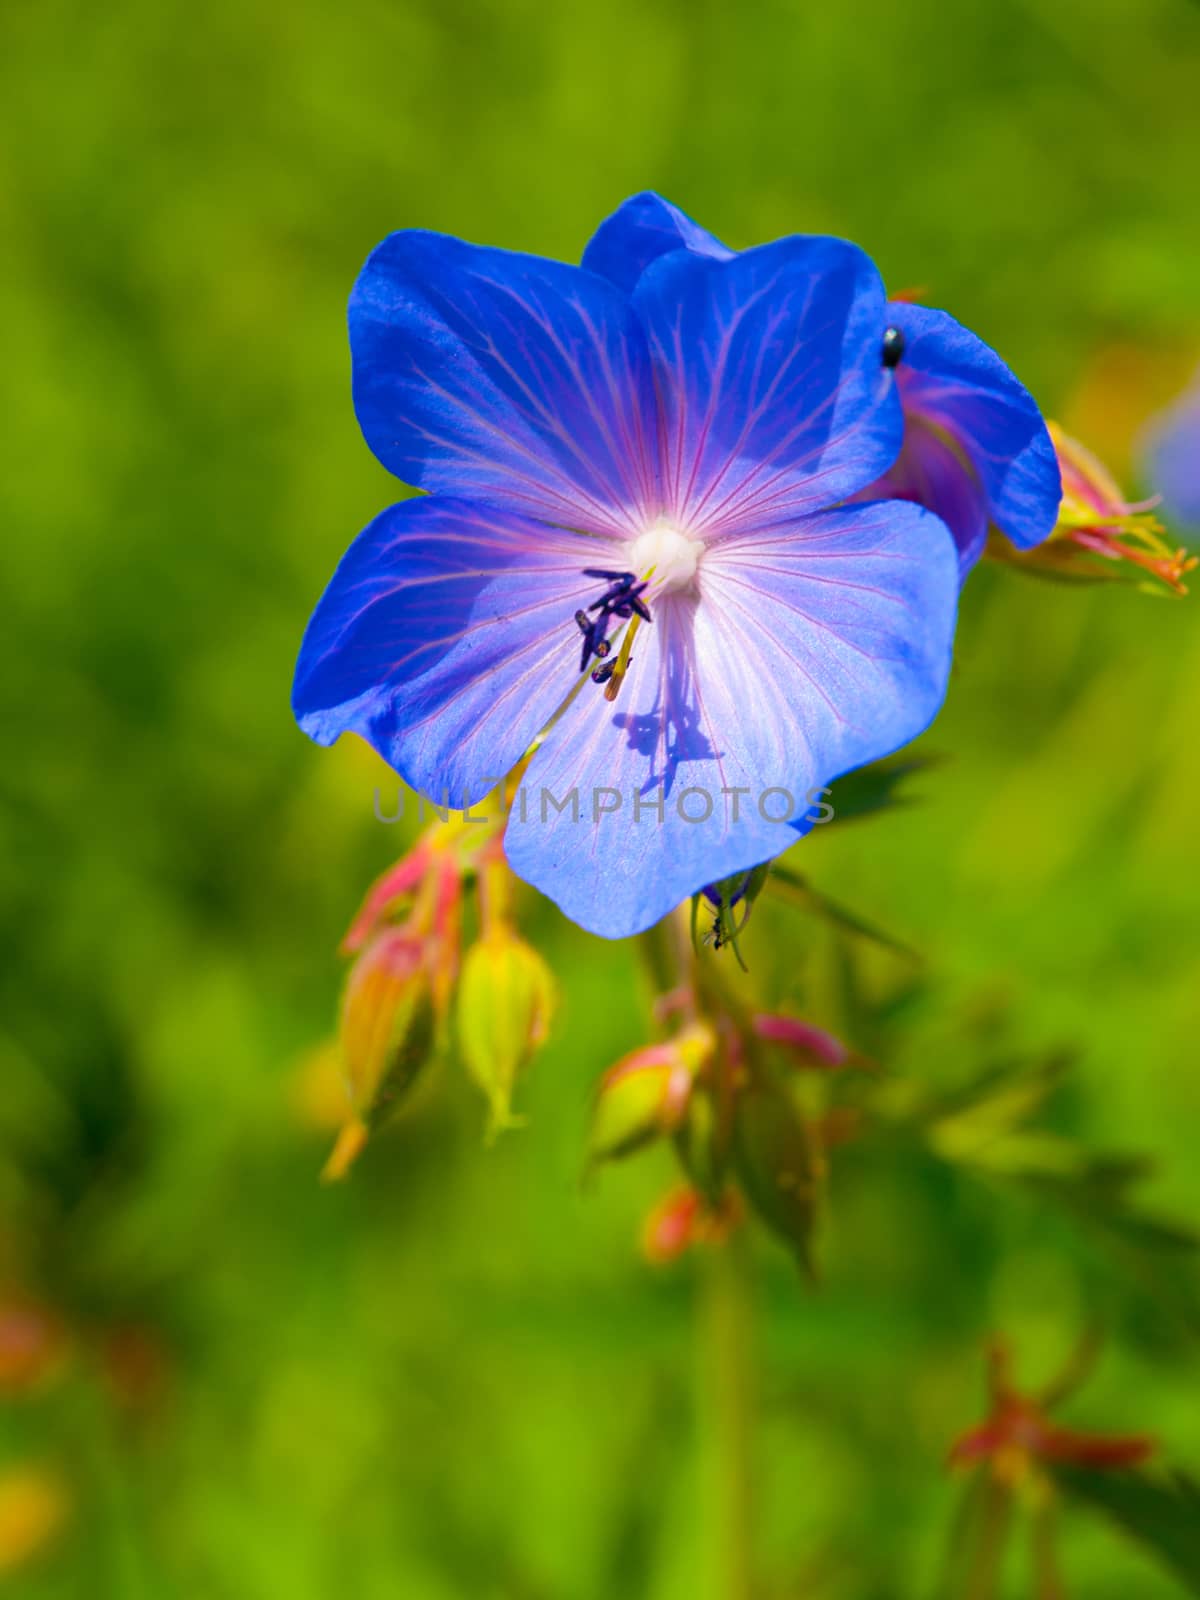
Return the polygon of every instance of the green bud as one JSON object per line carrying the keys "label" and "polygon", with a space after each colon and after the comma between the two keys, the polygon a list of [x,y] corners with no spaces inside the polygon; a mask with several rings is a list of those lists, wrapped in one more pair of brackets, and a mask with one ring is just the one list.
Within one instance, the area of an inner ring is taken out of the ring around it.
{"label": "green bud", "polygon": [[597,1089],[589,1140],[589,1156],[594,1161],[620,1158],[665,1135],[675,1133],[686,1115],[697,1076],[711,1057],[715,1042],[710,1027],[696,1023],[668,1042],[642,1047],[621,1059],[603,1075]]}
{"label": "green bud", "polygon": [[601,1079],[594,1106],[589,1139],[589,1153],[592,1160],[616,1159],[629,1154],[675,1128],[693,1084],[690,1075],[670,1047],[662,1044],[634,1052],[615,1065]]}
{"label": "green bud", "polygon": [[467,1069],[486,1095],[491,1109],[490,1134],[514,1124],[511,1104],[517,1076],[546,1038],[555,1002],[555,980],[541,956],[503,923],[485,934],[468,952],[464,961],[457,997],[457,1030],[460,1049]]}

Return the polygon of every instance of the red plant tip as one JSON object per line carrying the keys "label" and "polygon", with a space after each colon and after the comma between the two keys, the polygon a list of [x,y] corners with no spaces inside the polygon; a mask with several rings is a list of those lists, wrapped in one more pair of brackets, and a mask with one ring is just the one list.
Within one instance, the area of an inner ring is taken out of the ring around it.
{"label": "red plant tip", "polygon": [[740,1210],[735,1193],[730,1190],[716,1207],[712,1207],[699,1192],[686,1185],[671,1190],[659,1200],[647,1215],[641,1231],[641,1247],[644,1258],[652,1265],[665,1265],[677,1259],[690,1248],[700,1243],[716,1243],[724,1240],[740,1218]]}
{"label": "red plant tip", "polygon": [[432,864],[433,851],[428,840],[421,840],[412,850],[384,872],[369,889],[342,942],[342,953],[352,954],[361,949],[375,931],[410,899],[421,885]]}
{"label": "red plant tip", "polygon": [[812,1068],[838,1069],[855,1064],[847,1047],[826,1031],[796,1019],[781,1015],[761,1014],[752,1019],[755,1034],[765,1042],[776,1045],[796,1056],[800,1065]]}
{"label": "red plant tip", "polygon": [[1148,1435],[1102,1435],[1061,1428],[1052,1428],[1042,1436],[1042,1453],[1045,1460],[1080,1466],[1086,1469],[1109,1470],[1135,1467],[1142,1464],[1152,1456],[1156,1448],[1156,1441]]}
{"label": "red plant tip", "polygon": [[21,1393],[35,1388],[57,1368],[66,1351],[67,1333],[57,1314],[47,1307],[22,1297],[0,1300],[0,1393]]}
{"label": "red plant tip", "polygon": [[643,1255],[653,1265],[665,1265],[681,1256],[694,1242],[695,1226],[703,1206],[703,1199],[697,1191],[686,1187],[670,1191],[650,1211],[643,1224],[641,1242]]}
{"label": "red plant tip", "polygon": [[1010,1481],[1028,1474],[1035,1465],[1067,1465],[1089,1470],[1110,1470],[1139,1466],[1153,1454],[1156,1442],[1147,1435],[1111,1435],[1078,1430],[1056,1424],[1040,1404],[1017,1391],[1011,1382],[1009,1349],[1002,1341],[994,1342],[989,1352],[990,1415],[980,1424],[964,1433],[951,1447],[947,1460],[952,1467],[989,1463],[994,1475]]}
{"label": "red plant tip", "polygon": [[1109,1470],[1137,1466],[1149,1459],[1155,1448],[1155,1441],[1147,1435],[1105,1435],[1056,1426],[1032,1401],[1015,1398],[982,1424],[962,1435],[948,1452],[951,1466],[970,1466],[986,1460],[1003,1463],[1007,1469],[1018,1461],[1074,1466],[1092,1470]]}

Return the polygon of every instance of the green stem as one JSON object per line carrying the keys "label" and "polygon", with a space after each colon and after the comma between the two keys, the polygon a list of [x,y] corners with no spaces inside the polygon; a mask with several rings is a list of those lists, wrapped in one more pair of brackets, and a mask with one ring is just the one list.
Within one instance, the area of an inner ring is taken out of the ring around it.
{"label": "green stem", "polygon": [[703,1291],[701,1357],[701,1405],[707,1439],[706,1499],[713,1536],[711,1571],[711,1600],[753,1600],[753,1404],[751,1352],[752,1335],[749,1266],[744,1240],[736,1235],[709,1250]]}
{"label": "green stem", "polygon": [[1012,1498],[1008,1489],[993,1481],[989,1476],[984,1485],[977,1535],[963,1593],[964,1600],[994,1600],[998,1592],[1012,1519]]}

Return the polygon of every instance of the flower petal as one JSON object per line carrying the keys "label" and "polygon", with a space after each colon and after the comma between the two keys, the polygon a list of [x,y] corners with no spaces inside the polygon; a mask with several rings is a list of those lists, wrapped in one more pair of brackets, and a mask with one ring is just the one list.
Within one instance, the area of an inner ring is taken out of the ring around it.
{"label": "flower petal", "polygon": [[971,464],[940,434],[930,427],[920,415],[910,415],[906,420],[904,444],[895,464],[877,483],[861,493],[860,499],[900,498],[928,508],[947,525],[958,549],[961,580],[965,578],[980,556],[987,540],[988,510],[985,491]]}
{"label": "flower petal", "polygon": [[646,268],[660,256],[681,248],[716,259],[730,259],[734,253],[667,200],[652,191],[646,191],[628,199],[600,225],[583,254],[583,267],[604,277],[626,292],[631,292]]}
{"label": "flower petal", "polygon": [[881,280],[869,259],[854,245],[832,238],[794,236],[721,261],[681,250],[659,258],[639,280],[633,299],[648,332],[661,399],[664,488],[668,511],[692,532],[714,534],[787,521],[834,503],[876,479],[896,459],[903,425],[891,372],[882,365],[879,342],[886,313]]}
{"label": "flower petal", "polygon": [[440,803],[463,807],[480,799],[515,765],[579,676],[580,636],[572,616],[596,588],[580,570],[600,558],[609,561],[609,545],[477,504],[448,497],[420,498],[390,508],[367,527],[346,553],[308,625],[297,666],[292,705],[301,728],[321,745],[350,730],[367,740],[410,785]]}
{"label": "flower petal", "polygon": [[723,543],[705,554],[700,597],[672,594],[656,605],[654,623],[637,634],[628,678],[615,705],[586,690],[547,734],[527,773],[508,823],[505,846],[511,866],[588,930],[616,939],[643,930],[703,885],[772,858],[814,824],[819,788],[852,767],[882,757],[922,732],[942,702],[948,675],[958,583],[957,556],[947,531],[930,513],[900,501],[845,507]]}
{"label": "flower petal", "polygon": [[[943,523],[925,509],[902,501],[886,500],[837,508],[790,525],[732,539],[705,556],[704,583],[713,598],[707,637],[698,639],[702,659],[717,666],[713,675],[726,693],[728,716],[751,724],[738,737],[755,742],[751,762],[763,774],[786,765],[816,786],[890,753],[922,733],[941,706],[948,680],[958,593],[957,552]],[[769,725],[773,720],[787,729],[783,743]]]}
{"label": "flower petal", "polygon": [[1154,419],[1143,442],[1146,475],[1152,488],[1160,494],[1168,519],[1188,529],[1200,529],[1200,378],[1199,374],[1191,388],[1178,398],[1165,413]]}
{"label": "flower petal", "polygon": [[996,353],[946,312],[906,302],[890,303],[887,320],[902,330],[906,347],[897,372],[906,416],[922,416],[960,444],[979,475],[986,494],[990,518],[1020,549],[1031,548],[1046,538],[1054,527],[1061,497],[1061,481],[1053,445],[1036,402]]}
{"label": "flower petal", "polygon": [[472,245],[440,234],[409,230],[391,235],[371,254],[351,294],[349,314],[355,408],[367,442],[386,467],[409,484],[486,501],[526,515],[595,532],[635,532],[658,497],[654,385],[644,341],[625,295],[583,269],[536,257]]}

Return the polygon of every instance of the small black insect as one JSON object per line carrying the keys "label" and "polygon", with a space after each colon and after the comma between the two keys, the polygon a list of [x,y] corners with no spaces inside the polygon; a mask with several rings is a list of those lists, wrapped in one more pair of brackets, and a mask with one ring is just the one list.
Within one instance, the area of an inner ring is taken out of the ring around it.
{"label": "small black insect", "polygon": [[900,363],[905,351],[905,338],[902,330],[895,326],[889,326],[885,331],[882,344],[882,362],[885,368],[893,369]]}

